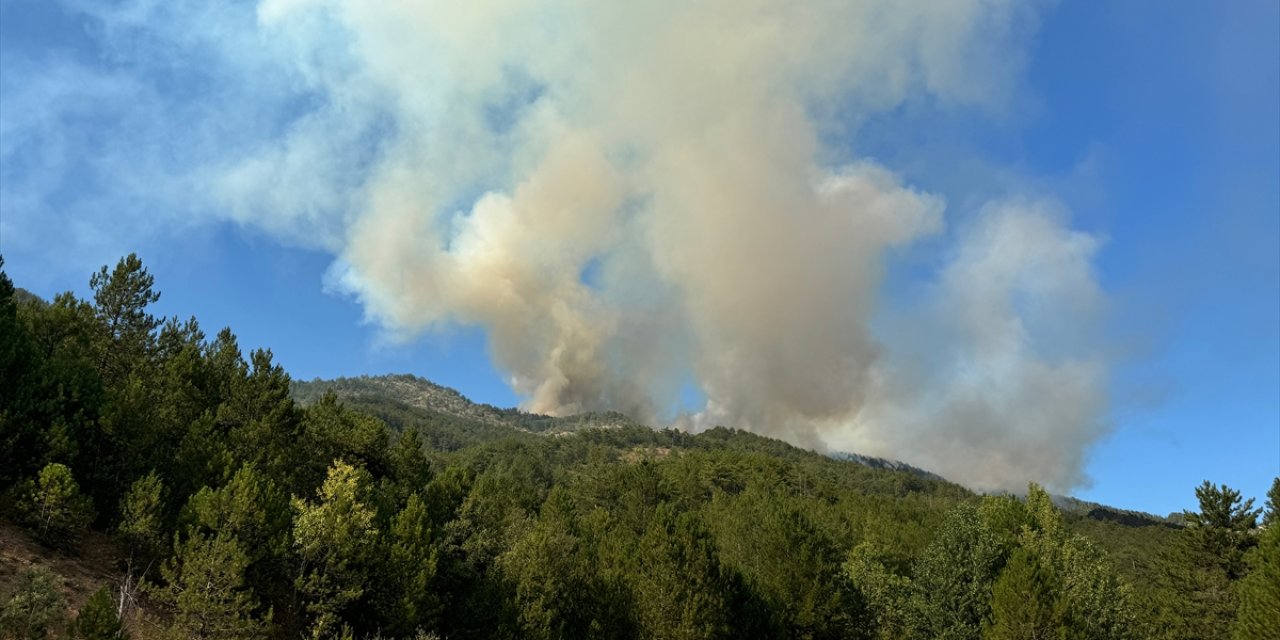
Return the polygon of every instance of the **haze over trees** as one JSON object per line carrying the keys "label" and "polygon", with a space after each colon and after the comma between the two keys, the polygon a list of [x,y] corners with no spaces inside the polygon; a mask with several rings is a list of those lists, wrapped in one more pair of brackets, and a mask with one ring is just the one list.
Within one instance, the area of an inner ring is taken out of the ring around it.
{"label": "haze over trees", "polygon": [[482,407],[429,386],[413,394],[351,393],[383,382],[296,385],[265,349],[244,354],[229,328],[208,337],[195,319],[156,318],[147,309],[160,295],[142,262],[131,256],[91,276],[92,302],[63,293],[50,302],[19,295],[5,275],[0,282],[0,509],[53,551],[75,554],[86,531],[109,532],[120,550],[119,577],[83,602],[67,602],[57,574],[39,566],[0,583],[0,626],[5,637],[44,638],[65,632],[76,638],[327,638],[770,638],[967,639],[1080,638],[1275,638],[1280,611],[1280,527],[1276,526],[1279,479],[1260,510],[1233,488],[1205,482],[1183,526],[1145,516],[1058,508],[1050,495],[1033,484],[1024,497],[982,496],[932,476],[838,460],[723,426],[696,434],[638,426],[617,413],[556,418]]}

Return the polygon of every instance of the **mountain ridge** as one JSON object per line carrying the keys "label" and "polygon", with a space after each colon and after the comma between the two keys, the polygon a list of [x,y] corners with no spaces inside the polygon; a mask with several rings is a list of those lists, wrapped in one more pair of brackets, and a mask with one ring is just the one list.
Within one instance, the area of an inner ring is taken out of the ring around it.
{"label": "mountain ridge", "polygon": [[[291,382],[290,391],[295,400],[304,406],[312,404],[331,391],[340,398],[376,415],[394,427],[402,429],[412,422],[412,417],[399,417],[389,405],[419,413],[424,420],[436,416],[445,416],[462,422],[457,426],[462,432],[479,426],[497,430],[492,437],[517,433],[548,436],[563,435],[586,429],[609,429],[627,426],[646,426],[619,412],[589,412],[564,416],[553,416],[528,412],[517,408],[500,408],[490,404],[475,402],[459,391],[413,374],[382,374]],[[1178,527],[1178,523],[1163,516],[1082,500],[1071,496],[1053,495],[1055,505],[1066,512],[1089,519],[1116,523],[1131,527],[1161,526]],[[845,451],[829,451],[826,457],[871,468],[904,472],[928,480],[949,481],[943,476],[901,461]],[[479,439],[489,439],[489,435],[481,434]],[[444,442],[442,448],[454,448]]]}

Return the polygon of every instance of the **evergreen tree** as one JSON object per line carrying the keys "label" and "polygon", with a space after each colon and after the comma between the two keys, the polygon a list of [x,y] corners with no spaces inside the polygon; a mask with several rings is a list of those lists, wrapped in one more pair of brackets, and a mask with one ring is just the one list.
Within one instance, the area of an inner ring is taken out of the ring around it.
{"label": "evergreen tree", "polygon": [[1270,528],[1280,524],[1280,477],[1273,478],[1273,482],[1268,492],[1263,515],[1262,526]]}
{"label": "evergreen tree", "polygon": [[1195,490],[1200,509],[1196,512],[1184,512],[1186,527],[1180,531],[1174,544],[1163,556],[1153,602],[1155,606],[1154,626],[1157,637],[1171,639],[1224,640],[1230,636],[1238,604],[1235,583],[1249,570],[1245,560],[1248,550],[1258,544],[1254,530],[1258,511],[1252,508],[1253,500],[1243,501],[1239,492],[1224,485],[1216,486],[1206,481]]}
{"label": "evergreen tree", "polygon": [[[216,420],[234,458],[239,464],[252,463],[269,476],[284,482],[289,489],[297,490],[314,485],[306,483],[311,456],[316,454],[306,441],[301,412],[289,395],[289,377],[279,365],[273,364],[270,350],[256,350],[251,353],[251,367],[246,377],[232,379],[229,397],[217,409]],[[235,363],[230,363],[234,373]]]}
{"label": "evergreen tree", "polygon": [[383,574],[391,579],[394,596],[384,614],[385,619],[394,621],[395,626],[406,633],[423,626],[434,627],[440,601],[433,590],[440,552],[434,542],[425,503],[418,494],[412,494],[404,507],[392,520],[388,536],[387,567]]}
{"label": "evergreen tree", "polygon": [[732,637],[732,608],[736,585],[729,571],[720,565],[712,535],[695,513],[677,514],[667,506],[661,509],[640,541],[639,559],[642,563],[637,580],[636,608],[642,633],[647,637],[677,640]]}
{"label": "evergreen tree", "polygon": [[93,519],[93,510],[91,500],[82,494],[68,467],[57,463],[51,463],[42,469],[35,484],[29,482],[18,506],[25,521],[33,527],[38,538],[47,543],[57,545],[69,543],[85,529]]}
{"label": "evergreen tree", "polygon": [[7,635],[0,636],[24,640],[44,640],[52,628],[62,623],[66,617],[67,603],[60,589],[61,577],[46,567],[34,567],[19,573],[16,590],[0,609],[0,631]]}
{"label": "evergreen tree", "polygon": [[991,616],[992,624],[982,637],[992,640],[1047,640],[1058,637],[1057,631],[1062,625],[1056,605],[1057,595],[1061,587],[1051,567],[1047,567],[1030,551],[1020,548],[1014,551],[994,585],[991,604]]}
{"label": "evergreen tree", "polygon": [[[1029,519],[1019,538],[1019,548],[1014,555],[1023,552],[1029,555],[1024,577],[1033,578],[1032,593],[1021,608],[1023,612],[1030,612],[1034,606],[1040,614],[1034,619],[1044,622],[1046,612],[1057,637],[1067,640],[1103,638],[1119,640],[1135,637],[1134,613],[1129,587],[1118,578],[1101,553],[1081,536],[1067,534],[1061,515],[1047,492],[1033,484],[1029,489],[1026,506]],[[1013,608],[1019,605],[1005,598]]]}
{"label": "evergreen tree", "polygon": [[23,477],[31,471],[28,467],[43,457],[44,437],[38,421],[31,418],[36,400],[37,353],[26,326],[19,318],[18,307],[12,282],[3,270],[3,257],[0,255],[0,380],[7,381],[0,385],[0,484],[6,485]]}
{"label": "evergreen tree", "polygon": [[[229,327],[223,327],[213,341],[206,346],[204,358],[208,366],[208,383],[210,392],[217,404],[233,400],[237,390],[248,377],[248,365],[244,359],[236,337]],[[244,415],[230,415],[228,420],[244,420]]]}
{"label": "evergreen tree", "polygon": [[1225,485],[1215,486],[1207,480],[1195,490],[1200,508],[1198,512],[1184,512],[1189,542],[1220,562],[1229,580],[1236,580],[1243,576],[1247,569],[1243,556],[1256,542],[1253,530],[1257,525],[1257,520],[1260,510],[1253,508],[1254,499],[1242,500],[1240,492]]}
{"label": "evergreen tree", "polygon": [[252,565],[266,559],[284,557],[288,552],[291,518],[288,498],[273,480],[260,471],[255,464],[246,464],[238,469],[225,486],[218,489],[204,487],[190,498],[181,518],[192,530],[210,534],[225,533],[235,537],[247,554]]}
{"label": "evergreen tree", "polygon": [[[1274,523],[1261,532],[1258,546],[1249,554],[1250,573],[1238,584],[1239,603],[1233,636],[1234,640],[1280,640],[1280,526]],[[1276,496],[1271,494],[1273,513]],[[1280,483],[1273,483],[1273,494]]]}
{"label": "evergreen tree", "polygon": [[290,613],[294,605],[290,545],[292,515],[287,495],[268,477],[250,463],[240,468],[225,485],[217,489],[203,487],[189,499],[180,519],[183,528],[190,533],[209,535],[226,534],[235,537],[248,559],[244,582],[279,614]]}
{"label": "evergreen tree", "polygon": [[910,636],[910,630],[920,625],[913,619],[918,605],[912,601],[913,590],[910,578],[892,573],[881,559],[882,554],[866,542],[860,544],[850,552],[848,561],[844,565],[845,574],[866,603],[870,614],[868,621],[874,631],[874,637],[880,640],[899,640]]}
{"label": "evergreen tree", "polygon": [[163,504],[165,488],[159,476],[153,471],[133,483],[129,491],[122,500],[120,509],[122,518],[117,530],[119,534],[132,554],[145,562],[159,555],[163,545]]}
{"label": "evergreen tree", "polygon": [[313,617],[313,633],[319,637],[339,629],[342,614],[363,596],[367,582],[370,554],[376,542],[377,532],[374,526],[374,511],[367,505],[368,480],[367,473],[337,459],[331,467],[314,503],[294,498],[293,504],[296,515],[293,532],[295,550],[301,562],[295,583],[297,589],[306,598],[306,607]]}
{"label": "evergreen tree", "polygon": [[304,411],[303,422],[309,444],[314,447],[313,462],[321,461],[318,475],[322,475],[327,461],[341,459],[359,463],[375,475],[384,475],[387,470],[388,430],[385,424],[376,418],[348,410],[330,390],[322,396],[321,400]]}
{"label": "evergreen tree", "polygon": [[103,334],[99,348],[98,367],[104,381],[111,386],[123,379],[136,367],[140,366],[149,354],[152,334],[159,325],[159,320],[147,313],[146,308],[160,299],[160,293],[153,290],[155,280],[136,255],[132,253],[119,261],[110,272],[105,265],[90,278],[90,285],[94,292],[94,306]]}
{"label": "evergreen tree", "polygon": [[93,594],[79,612],[69,629],[68,634],[70,640],[126,640],[130,637],[124,629],[122,622],[117,615],[115,606],[108,588],[104,586]]}
{"label": "evergreen tree", "polygon": [[260,616],[256,599],[244,582],[244,573],[249,559],[233,536],[225,534],[210,536],[198,532],[185,540],[175,540],[174,555],[160,568],[165,584],[161,586],[151,585],[146,586],[157,600],[173,608],[173,616],[169,631],[173,637],[200,640],[247,640],[267,637],[272,615],[270,611]]}
{"label": "evergreen tree", "polygon": [[390,452],[390,460],[392,472],[401,491],[406,495],[425,491],[432,478],[432,467],[426,456],[426,452],[420,435],[416,429],[410,428],[401,432]]}
{"label": "evergreen tree", "polygon": [[983,504],[986,510],[968,503],[955,508],[942,526],[935,539],[923,552],[915,564],[913,584],[917,595],[913,600],[918,608],[914,616],[915,636],[943,640],[978,640],[983,624],[990,617],[992,588],[1008,557],[1013,542],[1006,533],[990,525],[991,517],[983,518],[984,513],[1014,510],[1019,511],[1023,508],[1009,498],[994,498]]}
{"label": "evergreen tree", "polygon": [[788,636],[808,638],[860,638],[870,634],[869,612],[855,589],[842,575],[841,566],[845,553],[838,547],[835,536],[816,519],[817,510],[813,502],[772,490],[750,487],[734,498],[719,494],[710,511],[717,527],[713,530],[721,562],[742,576],[747,587],[766,603],[774,618],[771,623]]}
{"label": "evergreen tree", "polygon": [[511,543],[508,551],[496,559],[495,563],[510,589],[510,594],[504,597],[514,609],[520,636],[540,640],[568,637],[586,638],[601,637],[600,621],[595,618],[591,602],[593,595],[592,584],[579,561],[586,555],[582,541],[573,532],[569,523],[559,518],[548,518]]}

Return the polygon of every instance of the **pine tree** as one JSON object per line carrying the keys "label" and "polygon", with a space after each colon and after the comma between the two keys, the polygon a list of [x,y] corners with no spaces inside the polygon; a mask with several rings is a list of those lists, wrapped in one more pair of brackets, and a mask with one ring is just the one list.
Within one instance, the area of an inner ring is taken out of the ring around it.
{"label": "pine tree", "polygon": [[71,542],[93,519],[92,501],[82,494],[68,467],[58,463],[51,463],[42,469],[35,483],[28,483],[26,491],[18,506],[24,517],[25,521],[32,525],[38,538],[49,544],[59,545]]}
{"label": "pine tree", "polygon": [[234,536],[249,557],[251,564],[273,557],[282,557],[287,554],[290,523],[289,499],[272,479],[263,474],[254,464],[246,464],[238,469],[225,486],[218,489],[204,487],[190,498],[181,519],[193,529],[210,535],[225,533]]}
{"label": "pine tree", "polygon": [[70,640],[129,640],[129,635],[125,632],[122,622],[117,615],[109,588],[104,586],[92,595],[80,611],[70,627],[68,634]]}
{"label": "pine tree", "polygon": [[1245,559],[1249,550],[1258,543],[1254,530],[1258,511],[1252,508],[1253,500],[1242,500],[1241,493],[1224,485],[1216,486],[1207,481],[1195,489],[1199,504],[1199,512],[1184,512],[1186,527],[1180,531],[1172,547],[1162,557],[1161,570],[1157,576],[1155,626],[1159,638],[1196,638],[1200,640],[1224,640],[1230,636],[1238,605],[1235,583],[1249,571]]}
{"label": "pine tree", "polygon": [[252,463],[269,476],[280,480],[290,489],[302,489],[311,455],[315,454],[306,444],[301,412],[289,395],[290,378],[283,368],[273,362],[270,350],[255,350],[250,355],[251,368],[246,378],[233,377],[230,387],[230,396],[218,407],[216,418],[220,430],[227,434],[227,443],[238,464]]}
{"label": "pine tree", "polygon": [[408,632],[422,626],[433,627],[438,612],[439,600],[433,590],[440,552],[432,539],[432,532],[425,504],[417,493],[410,496],[404,508],[392,520],[389,533],[388,566],[383,575],[391,577],[395,587],[395,598],[386,617],[398,621],[401,631]]}
{"label": "pine tree", "polygon": [[919,625],[913,620],[917,606],[912,601],[912,584],[910,578],[895,574],[888,569],[879,552],[869,543],[863,542],[852,550],[844,567],[844,572],[867,604],[870,625],[874,627],[874,637],[880,640],[898,640],[909,636],[909,630]]}
{"label": "pine tree", "polygon": [[689,640],[699,638],[731,638],[731,609],[734,584],[727,569],[722,567],[716,554],[714,539],[701,520],[693,513],[676,515],[675,510],[663,505],[640,541],[639,559],[642,565],[636,590],[638,617],[647,637]]}
{"label": "pine tree", "polygon": [[66,620],[67,603],[60,589],[61,577],[46,567],[37,566],[22,572],[18,577],[18,588],[0,610],[0,631],[5,631],[12,636],[1,636],[24,640],[44,640],[50,629]]}
{"label": "pine tree", "polygon": [[[1239,602],[1233,636],[1234,640],[1280,640],[1280,525],[1273,523],[1261,533],[1259,544],[1249,555],[1250,572],[1238,586]],[[1280,483],[1273,484],[1273,493]],[[1272,495],[1272,505],[1276,504]]]}
{"label": "pine tree", "polygon": [[162,521],[163,503],[165,488],[158,475],[153,471],[132,484],[130,490],[121,501],[121,521],[117,531],[131,552],[141,560],[146,561],[158,555],[163,545],[162,531],[165,525]]}
{"label": "pine tree", "polygon": [[233,536],[225,534],[210,536],[198,533],[183,541],[175,541],[174,556],[160,568],[165,582],[163,586],[147,585],[147,589],[158,600],[172,607],[174,611],[170,632],[174,637],[201,640],[247,640],[265,637],[270,626],[271,612],[259,616],[257,601],[244,582],[244,573],[249,559]]}
{"label": "pine tree", "polygon": [[1261,510],[1253,508],[1254,499],[1243,500],[1240,492],[1225,485],[1215,486],[1207,480],[1195,490],[1201,509],[1197,512],[1184,512],[1190,543],[1218,560],[1227,574],[1229,580],[1239,579],[1247,570],[1243,556],[1257,542],[1252,530],[1257,526],[1257,518]]}
{"label": "pine tree", "polygon": [[1029,490],[1026,504],[1030,521],[1019,538],[1020,549],[1030,553],[1036,580],[1047,589],[1048,599],[1040,598],[1039,602],[1049,604],[1057,637],[1066,640],[1090,640],[1094,638],[1121,640],[1135,636],[1135,616],[1128,585],[1119,580],[1101,552],[1083,537],[1067,533],[1060,513],[1047,492],[1033,483]]}
{"label": "pine tree", "polygon": [[6,382],[0,385],[0,484],[5,486],[26,476],[43,457],[44,431],[40,421],[30,418],[38,397],[45,395],[38,392],[35,379],[38,369],[37,352],[25,325],[19,315],[13,283],[3,270],[3,257],[0,255],[0,379]]}
{"label": "pine tree", "polygon": [[1014,551],[1001,573],[993,588],[991,607],[992,626],[982,635],[987,640],[1046,640],[1057,637],[1057,631],[1061,626],[1057,609],[1057,596],[1061,587],[1052,567],[1045,566],[1032,552],[1021,548]]}
{"label": "pine tree", "polygon": [[381,476],[388,466],[387,456],[389,431],[382,421],[374,417],[348,410],[331,390],[323,395],[319,401],[304,411],[303,422],[308,442],[314,449],[311,462],[320,462],[318,472],[323,474],[325,461],[341,459],[360,464],[374,475]]}
{"label": "pine tree", "polygon": [[294,584],[307,601],[306,607],[313,617],[313,633],[319,637],[332,632],[340,626],[342,613],[364,595],[371,550],[376,541],[377,532],[373,525],[374,511],[367,505],[368,479],[365,472],[337,459],[331,467],[314,503],[295,498],[293,504],[296,514],[293,533],[295,551],[302,564]]}
{"label": "pine tree", "polygon": [[402,492],[406,495],[424,491],[432,479],[431,463],[427,460],[425,449],[417,429],[409,428],[401,432],[390,452],[391,469]]}
{"label": "pine tree", "polygon": [[1267,494],[1267,499],[1263,516],[1262,526],[1270,528],[1280,524],[1280,477],[1275,478]]}
{"label": "pine tree", "polygon": [[153,290],[155,280],[136,255],[132,253],[119,261],[111,272],[105,265],[90,278],[90,285],[94,292],[94,307],[103,332],[103,340],[99,347],[98,365],[101,376],[108,386],[112,386],[124,378],[149,355],[151,335],[159,325],[160,321],[148,313],[145,308],[160,299],[160,293]]}
{"label": "pine tree", "polygon": [[983,517],[999,507],[1009,510],[1022,511],[1021,505],[1009,498],[995,498],[987,501],[980,508],[971,504],[963,504],[955,508],[942,525],[934,540],[919,557],[914,568],[915,603],[919,606],[913,617],[915,636],[951,640],[975,640],[979,637],[983,622],[989,618],[991,607],[991,590],[1008,556],[1012,542],[1007,534],[990,524],[992,517]]}

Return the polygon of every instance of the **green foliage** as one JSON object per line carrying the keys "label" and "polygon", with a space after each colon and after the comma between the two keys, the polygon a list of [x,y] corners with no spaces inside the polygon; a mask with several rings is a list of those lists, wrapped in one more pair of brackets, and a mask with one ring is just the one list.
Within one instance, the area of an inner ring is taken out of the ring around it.
{"label": "green foliage", "polygon": [[19,573],[17,588],[0,609],[0,638],[28,639],[33,640],[46,638],[52,629],[64,621],[67,614],[67,603],[60,589],[61,577],[45,567],[34,567]]}
{"label": "green foliage", "polygon": [[[22,457],[32,453],[41,439],[40,434],[33,423],[24,414],[32,408],[35,398],[31,397],[31,385],[9,383],[0,385],[0,480],[13,480],[23,476]],[[0,380],[17,381],[34,373],[37,365],[35,347],[24,323],[20,320],[14,285],[5,272],[0,270]],[[0,255],[0,269],[4,266]]]}
{"label": "green foliage", "polygon": [[164,541],[163,503],[165,490],[163,483],[157,474],[153,471],[132,484],[130,490],[121,501],[121,521],[117,531],[132,553],[144,558],[153,558],[161,552]]}
{"label": "green foliage", "polygon": [[[474,404],[455,392],[408,375],[295,383],[265,349],[244,354],[229,328],[208,339],[195,320],[157,319],[147,312],[159,294],[142,263],[132,256],[94,276],[92,304],[66,292],[48,303],[22,295],[0,271],[0,380],[0,429],[0,487],[53,542],[67,540],[86,525],[117,532],[136,555],[167,558],[146,588],[170,611],[161,624],[173,638],[228,637],[449,638],[862,638],[926,640],[1051,635],[1056,639],[1226,638],[1267,638],[1276,605],[1275,511],[1280,482],[1273,486],[1261,535],[1253,526],[1257,511],[1226,487],[1201,486],[1201,510],[1184,518],[1189,526],[1093,507],[1064,515],[1034,486],[1025,501],[1005,496],[983,498],[918,470],[893,470],[825,456],[740,430],[717,427],[699,434],[649,429],[614,413],[550,417]],[[117,623],[105,590],[87,604],[75,629],[83,637],[110,637]],[[56,589],[49,606],[32,608],[29,594],[4,610],[16,621],[37,611],[63,615]],[[89,498],[102,511],[91,524]]]}
{"label": "green foliage", "polygon": [[[301,413],[289,396],[289,377],[279,365],[273,364],[270,350],[254,350],[250,356],[250,366],[247,376],[242,369],[244,362],[223,362],[229,369],[219,372],[231,377],[226,382],[228,395],[217,408],[216,422],[220,431],[226,433],[227,448],[238,464],[252,463],[272,477],[286,479],[285,485],[296,490],[306,486],[314,460],[309,455]],[[215,357],[228,358],[231,354],[219,353]],[[225,348],[234,349],[234,338]]]}
{"label": "green foliage", "polygon": [[110,591],[107,587],[103,587],[92,595],[81,609],[69,629],[68,636],[71,640],[128,640],[129,636],[118,616]]}
{"label": "green foliage", "polygon": [[418,494],[412,494],[403,509],[391,521],[386,557],[387,565],[382,574],[390,578],[391,596],[384,610],[386,619],[402,632],[409,632],[424,625],[432,627],[439,612],[439,600],[433,590],[439,559],[439,550],[433,539],[433,534],[425,503]]}
{"label": "green foliage", "polygon": [[307,600],[306,608],[313,618],[313,635],[320,636],[330,633],[340,626],[340,615],[364,595],[371,562],[370,554],[376,541],[377,531],[374,526],[374,511],[367,505],[368,473],[336,459],[332,465],[314,503],[296,498],[292,502],[296,515],[293,532],[295,550],[302,564],[295,585]]}
{"label": "green foliage", "polygon": [[718,493],[710,511],[720,557],[726,565],[741,574],[746,584],[767,606],[774,615],[770,623],[790,637],[811,638],[855,638],[864,636],[868,615],[861,597],[841,573],[845,552],[837,544],[841,532],[831,530],[831,526],[814,517],[822,511],[811,501],[761,489],[749,488],[734,498]]}
{"label": "green foliage", "polygon": [[1056,636],[1056,631],[1061,626],[1060,613],[1055,606],[1056,594],[1061,588],[1059,577],[1030,551],[1020,548],[1014,551],[993,587],[991,626],[982,636],[991,640],[1047,640]]}
{"label": "green foliage", "polygon": [[1240,492],[1225,485],[1215,486],[1207,480],[1195,490],[1201,509],[1197,512],[1185,512],[1186,529],[1192,545],[1220,561],[1230,580],[1239,579],[1245,572],[1244,555],[1256,542],[1253,531],[1256,526],[1260,510],[1253,508],[1254,499],[1242,500]]}
{"label": "green foliage", "polygon": [[[1128,586],[1117,576],[1098,549],[1081,536],[1070,534],[1047,493],[1033,485],[1024,504],[1005,497],[986,498],[979,506],[958,506],[915,568],[913,591],[905,616],[912,631],[909,637],[936,638],[1128,638],[1137,637],[1136,609]],[[885,595],[875,599],[878,610],[901,611],[901,597],[884,605]]]}
{"label": "green foliage", "polygon": [[522,637],[545,639],[568,637],[603,637],[603,621],[597,618],[593,595],[598,595],[594,578],[581,559],[586,551],[583,542],[564,520],[548,518],[511,545],[509,551],[498,559],[496,565],[511,585],[520,633]]}
{"label": "green foliage", "polygon": [[391,471],[401,489],[407,494],[424,491],[432,478],[432,465],[428,459],[420,434],[415,430],[409,430],[400,434],[390,452]]}
{"label": "green foliage", "polygon": [[950,640],[970,640],[978,638],[983,624],[990,615],[992,588],[1009,554],[1012,542],[1008,523],[998,529],[992,526],[993,521],[1022,520],[1021,507],[1017,502],[1007,498],[990,498],[981,506],[964,504],[956,508],[943,524],[934,541],[923,551],[914,568],[914,581],[917,612],[915,618],[919,636]]}
{"label": "green foliage", "polygon": [[1273,527],[1280,523],[1280,477],[1273,478],[1273,482],[1268,492],[1263,515],[1262,526],[1269,528]]}
{"label": "green foliage", "polygon": [[95,311],[101,326],[101,341],[99,345],[98,369],[108,386],[124,378],[136,367],[140,366],[149,354],[151,333],[159,326],[159,320],[147,313],[146,307],[160,299],[160,293],[153,290],[154,280],[135,253],[119,260],[114,269],[110,271],[104,266],[90,278],[90,285],[94,292]]}
{"label": "green foliage", "polygon": [[[635,605],[640,628],[644,637],[682,639],[733,637],[735,600],[739,587],[736,575],[720,564],[713,536],[699,517],[693,513],[678,514],[666,504],[658,511],[640,542],[640,569],[637,581]],[[739,627],[739,633],[750,630]]]}
{"label": "green foliage", "polygon": [[190,498],[184,510],[182,520],[195,530],[208,534],[224,533],[234,536],[243,546],[252,563],[268,558],[284,556],[288,550],[291,523],[288,498],[272,479],[264,474],[253,464],[246,464],[238,469],[228,482],[219,489],[203,488]]}
{"label": "green foliage", "polygon": [[885,565],[880,554],[868,542],[853,548],[844,567],[845,574],[866,604],[869,614],[867,621],[868,635],[879,640],[893,640],[909,637],[910,630],[918,626],[915,620],[916,608],[912,599],[912,586],[910,578],[893,573]]}
{"label": "green foliage", "polygon": [[257,600],[244,583],[244,572],[250,560],[234,537],[224,533],[211,536],[197,532],[185,540],[175,540],[174,556],[160,568],[165,585],[146,585],[155,599],[171,607],[174,611],[168,633],[174,638],[244,640],[267,637],[272,616],[270,611],[260,615]]}
{"label": "green foliage", "polygon": [[1258,511],[1252,508],[1253,500],[1243,500],[1239,492],[1224,485],[1215,486],[1207,481],[1195,489],[1200,511],[1183,513],[1186,525],[1162,556],[1160,570],[1156,575],[1155,586],[1148,598],[1154,612],[1152,623],[1153,635],[1158,638],[1192,638],[1210,640],[1229,638],[1238,607],[1237,584],[1250,570],[1246,559],[1259,540],[1255,530]]}
{"label": "green foliage", "polygon": [[34,530],[38,538],[47,543],[58,545],[69,543],[93,520],[92,500],[82,494],[68,467],[57,463],[51,463],[42,468],[35,483],[28,483],[20,498],[19,507],[24,519]]}
{"label": "green foliage", "polygon": [[[1239,606],[1232,636],[1235,640],[1280,640],[1280,583],[1280,527],[1273,523],[1261,533],[1258,546],[1249,554],[1250,572],[1239,585]],[[1276,489],[1280,482],[1273,483],[1270,509],[1274,512]]]}
{"label": "green foliage", "polygon": [[314,449],[313,461],[326,461],[338,459],[351,460],[381,475],[388,467],[388,429],[382,421],[372,417],[347,410],[337,399],[335,394],[330,392],[323,395],[319,401],[305,410],[303,424],[309,442]]}

